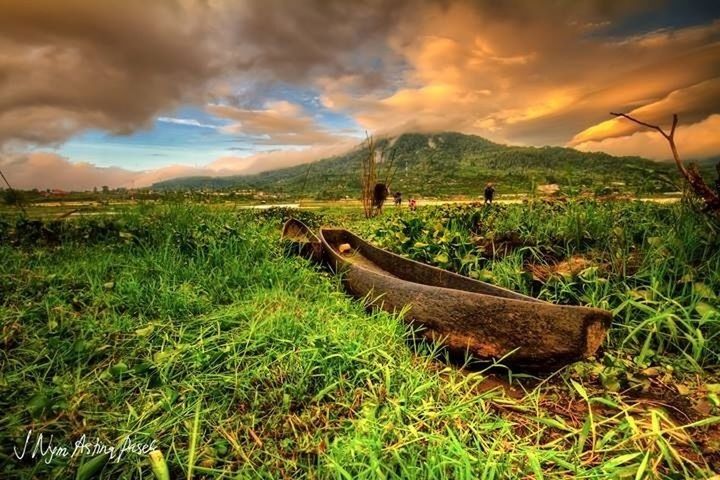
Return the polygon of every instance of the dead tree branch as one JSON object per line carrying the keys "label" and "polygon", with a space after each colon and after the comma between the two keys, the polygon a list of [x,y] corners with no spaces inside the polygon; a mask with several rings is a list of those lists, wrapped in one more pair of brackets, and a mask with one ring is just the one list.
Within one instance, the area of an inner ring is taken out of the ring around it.
{"label": "dead tree branch", "polygon": [[664,130],[659,126],[650,124],[637,119],[627,114],[611,112],[610,114],[616,117],[622,117],[642,126],[658,131],[667,141],[670,147],[673,157],[678,169],[688,183],[692,192],[704,202],[706,211],[710,212],[715,215],[720,215],[720,196],[708,186],[701,176],[695,165],[692,164],[687,168],[680,158],[675,141],[675,134],[678,123],[678,114],[673,114],[672,126],[669,133]]}

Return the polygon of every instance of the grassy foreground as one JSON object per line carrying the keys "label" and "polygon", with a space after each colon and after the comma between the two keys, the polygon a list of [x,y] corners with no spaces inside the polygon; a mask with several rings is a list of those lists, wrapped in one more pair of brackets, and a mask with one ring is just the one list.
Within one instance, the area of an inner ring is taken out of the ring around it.
{"label": "grassy foreground", "polygon": [[[212,211],[186,206],[137,207],[108,219],[80,219],[42,227],[0,224],[0,311],[3,350],[0,359],[0,475],[6,478],[71,478],[92,455],[16,459],[30,429],[70,449],[83,434],[108,445],[154,442],[167,460],[172,478],[538,478],[707,478],[720,467],[715,400],[720,389],[716,381],[720,257],[715,239],[706,240],[702,224],[681,213],[680,206],[612,207],[578,205],[528,214],[521,205],[478,215],[473,207],[407,212],[371,222],[340,218],[387,246],[414,257],[556,301],[590,303],[614,309],[617,320],[605,355],[538,380],[508,373],[512,386],[504,386],[481,369],[461,369],[434,359],[443,355],[410,340],[411,335],[398,316],[370,312],[343,294],[337,279],[327,276],[302,259],[283,257],[278,239],[280,218],[271,213]],[[95,475],[102,478],[153,478],[147,456],[128,452],[120,459],[109,459]],[[531,266],[556,264],[578,253],[603,268],[557,275]],[[506,255],[493,249],[511,229],[523,234]],[[625,232],[606,233],[624,219]],[[490,244],[476,237],[494,235]]]}

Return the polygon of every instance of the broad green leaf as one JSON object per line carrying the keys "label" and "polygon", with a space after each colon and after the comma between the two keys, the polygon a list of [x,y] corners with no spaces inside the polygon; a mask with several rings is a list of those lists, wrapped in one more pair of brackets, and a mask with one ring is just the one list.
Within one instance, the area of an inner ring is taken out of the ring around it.
{"label": "broad green leaf", "polygon": [[434,257],[434,261],[441,264],[444,264],[449,262],[449,258],[447,254],[443,252],[439,254]]}
{"label": "broad green leaf", "polygon": [[716,383],[711,383],[709,384],[705,384],[705,388],[708,392],[715,393],[720,393],[720,384]]}
{"label": "broad green leaf", "polygon": [[710,299],[716,299],[717,296],[713,290],[705,284],[701,282],[697,282],[693,284],[693,289],[694,293],[703,298]]}
{"label": "broad green leaf", "polygon": [[142,328],[135,330],[135,334],[138,336],[142,337],[150,335],[153,331],[154,329],[154,325],[152,324],[148,324],[148,325]]}
{"label": "broad green leaf", "polygon": [[579,383],[574,380],[571,380],[571,383],[576,391],[580,394],[583,399],[588,400],[588,396],[587,392],[583,386]]}
{"label": "broad green leaf", "polygon": [[715,307],[705,302],[700,302],[695,306],[695,310],[703,317],[707,317],[716,314],[720,313]]}

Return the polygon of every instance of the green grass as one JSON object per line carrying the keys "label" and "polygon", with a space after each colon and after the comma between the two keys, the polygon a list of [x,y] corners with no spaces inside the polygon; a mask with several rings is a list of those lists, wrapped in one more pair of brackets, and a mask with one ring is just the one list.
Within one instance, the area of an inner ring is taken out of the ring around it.
{"label": "green grass", "polygon": [[[697,221],[685,220],[678,207],[572,205],[561,211],[538,210],[529,215],[518,205],[498,211],[483,234],[522,230],[526,246],[499,260],[463,246],[478,259],[464,271],[550,299],[614,307],[618,319],[605,358],[581,363],[539,380],[503,370],[516,392],[488,388],[490,372],[446,364],[438,347],[416,343],[399,316],[369,312],[342,292],[339,282],[301,259],[283,257],[278,237],[281,215],[179,205],[129,208],[110,218],[86,218],[48,225],[50,233],[7,221],[0,231],[0,312],[3,348],[0,360],[0,475],[6,478],[67,478],[73,476],[83,458],[56,458],[50,465],[36,459],[15,460],[11,446],[21,446],[29,428],[69,444],[84,434],[110,445],[154,440],[168,462],[172,478],[487,478],[584,478],[707,477],[719,465],[714,410],[689,419],[666,399],[642,395],[658,390],[658,384],[681,385],[690,391],[684,398],[712,402],[717,392],[713,371],[717,356],[717,298],[709,298],[718,288],[717,252]],[[611,236],[604,227],[627,215],[623,252],[643,252],[641,268],[621,277],[621,264],[587,282],[571,276],[558,285],[536,284],[521,270],[538,245],[553,245],[559,256],[592,252],[600,260]],[[401,251],[404,243],[388,240],[408,222],[443,223],[444,235],[465,239],[473,207],[436,208],[415,215],[407,212],[368,222],[343,213],[307,220],[348,224]],[[152,478],[148,456],[127,454],[118,462],[107,462],[98,478]],[[699,331],[704,338],[689,346],[687,333]],[[692,270],[692,282],[672,283]],[[665,240],[653,247],[656,233]],[[459,239],[448,242],[460,252]]]}
{"label": "green grass", "polygon": [[[469,205],[422,209],[416,214],[405,212],[389,215],[378,225],[357,225],[368,237],[385,247],[418,260],[488,281],[556,303],[585,304],[612,310],[617,318],[616,327],[611,333],[611,347],[629,351],[641,365],[659,361],[666,352],[678,355],[680,366],[697,371],[720,364],[720,317],[718,295],[720,291],[720,240],[714,226],[701,217],[690,212],[681,204],[661,205],[640,202],[602,203],[586,200],[552,205],[540,202],[519,205],[485,208]],[[552,268],[570,259],[581,259],[584,263],[575,271]],[[538,279],[537,271],[549,274]]]}

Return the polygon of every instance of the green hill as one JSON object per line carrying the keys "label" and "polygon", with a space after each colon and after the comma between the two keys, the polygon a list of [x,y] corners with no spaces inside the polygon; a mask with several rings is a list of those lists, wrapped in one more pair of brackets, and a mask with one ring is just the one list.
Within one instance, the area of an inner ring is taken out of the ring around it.
{"label": "green hill", "polygon": [[[495,182],[499,193],[529,192],[538,184],[556,183],[566,190],[588,189],[598,191],[606,188],[637,193],[654,193],[676,189],[667,182],[667,176],[677,179],[674,165],[656,162],[638,157],[616,157],[603,153],[587,153],[560,147],[524,147],[500,145],[478,136],[456,133],[404,134],[393,139],[378,140],[378,149],[386,151],[385,159],[394,154],[394,174],[391,181],[391,190],[398,190],[407,195],[418,195],[428,197],[445,197],[455,195],[479,195],[487,181]],[[306,197],[329,199],[360,196],[361,159],[368,153],[361,146],[343,155],[323,159],[308,165],[302,165],[252,175],[219,177],[185,177],[157,183],[152,188],[177,190],[190,189],[251,190],[277,194],[287,198]],[[381,178],[385,177],[387,165],[379,165]]]}

